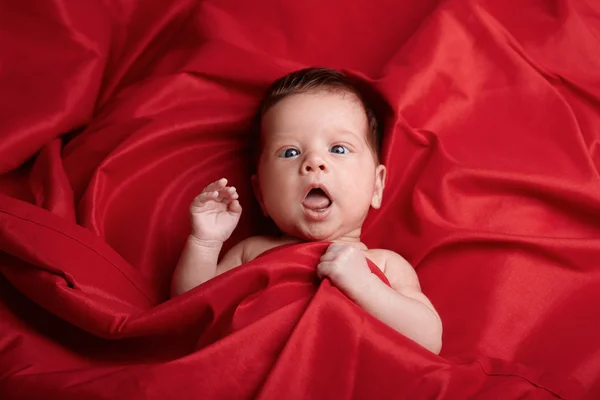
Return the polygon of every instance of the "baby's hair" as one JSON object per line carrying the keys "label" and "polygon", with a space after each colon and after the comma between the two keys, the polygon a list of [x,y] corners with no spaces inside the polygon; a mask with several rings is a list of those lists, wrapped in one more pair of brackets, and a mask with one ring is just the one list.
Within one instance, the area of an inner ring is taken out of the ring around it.
{"label": "baby's hair", "polygon": [[368,143],[376,158],[379,159],[380,143],[380,138],[379,125],[377,119],[373,110],[358,89],[351,81],[346,74],[340,71],[327,68],[313,67],[292,72],[274,81],[267,90],[259,107],[256,123],[256,127],[260,138],[260,127],[262,118],[270,108],[289,95],[325,91],[333,91],[343,93],[345,92],[353,94],[360,102],[365,112],[368,126]]}

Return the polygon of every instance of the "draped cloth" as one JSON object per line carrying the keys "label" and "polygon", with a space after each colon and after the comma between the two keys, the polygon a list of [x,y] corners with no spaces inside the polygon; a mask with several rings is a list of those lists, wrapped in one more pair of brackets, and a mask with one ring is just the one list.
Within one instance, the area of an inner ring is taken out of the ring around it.
{"label": "draped cloth", "polygon": [[[318,399],[597,398],[600,394],[600,295],[600,5],[591,0],[519,1],[465,0],[322,1],[160,0],[0,1],[0,399]],[[253,197],[250,182],[253,134],[249,127],[260,97],[270,82],[286,73],[309,66],[325,66],[344,70],[371,92],[385,128],[381,158],[389,170],[382,209],[371,211],[363,228],[363,240],[369,247],[395,250],[415,267],[423,290],[439,312],[444,326],[442,353],[436,356],[369,315],[328,282],[317,280],[315,267],[327,243],[311,243],[277,248],[178,297],[169,300],[169,281],[189,231],[188,205],[209,182],[225,176],[239,190],[243,216],[225,250],[246,237],[271,231]]]}

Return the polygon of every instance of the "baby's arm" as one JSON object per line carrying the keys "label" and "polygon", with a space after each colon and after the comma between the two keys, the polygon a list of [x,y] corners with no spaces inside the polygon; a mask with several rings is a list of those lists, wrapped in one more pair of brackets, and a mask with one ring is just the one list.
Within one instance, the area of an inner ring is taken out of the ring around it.
{"label": "baby's arm", "polygon": [[360,250],[346,245],[333,244],[323,257],[318,271],[321,276],[328,276],[335,285],[366,311],[386,324],[436,354],[441,351],[442,323],[432,304],[421,291],[416,274],[411,266],[396,253],[388,252],[384,271],[392,287],[388,286],[369,270],[364,256]]}
{"label": "baby's arm", "polygon": [[188,238],[174,273],[171,284],[171,296],[173,297],[183,293],[197,286],[230,269],[237,267],[243,263],[243,257],[245,242],[240,242],[229,250],[225,255],[220,262],[217,262],[223,243],[218,241],[210,242],[206,242],[199,240],[191,234]]}
{"label": "baby's arm", "polygon": [[[385,306],[377,309],[372,303],[372,314],[406,336],[416,341],[436,354],[440,352],[442,345],[442,325],[440,317],[429,299],[422,293],[416,272],[409,263],[396,253],[389,251],[387,254],[384,270],[390,286],[385,285],[380,279],[373,279],[373,298],[381,297],[377,301]],[[372,273],[371,278],[376,278]],[[365,303],[370,303],[367,298]]]}
{"label": "baby's arm", "polygon": [[175,296],[185,292],[216,276],[220,271],[230,269],[242,263],[244,245],[243,242],[231,249],[223,258],[221,262],[217,263],[224,241],[228,239],[238,223],[242,211],[235,188],[226,186],[228,181],[223,178],[207,186],[200,195],[195,198],[190,208],[192,224],[192,233],[188,238],[177,266],[174,272],[171,284],[171,295]]}

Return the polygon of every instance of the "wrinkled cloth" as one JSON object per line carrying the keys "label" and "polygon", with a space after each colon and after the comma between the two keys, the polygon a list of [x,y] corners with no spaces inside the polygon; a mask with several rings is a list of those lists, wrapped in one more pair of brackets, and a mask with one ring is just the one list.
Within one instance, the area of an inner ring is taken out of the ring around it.
{"label": "wrinkled cloth", "polygon": [[[323,1],[159,0],[0,1],[0,397],[4,399],[315,399],[600,398],[600,222],[600,3],[591,0],[449,1]],[[188,205],[207,183],[226,176],[239,192],[244,215],[224,250],[246,237],[273,231],[253,199],[250,182],[253,138],[250,121],[269,82],[291,71],[315,65],[344,69],[371,91],[385,128],[382,158],[389,171],[382,209],[370,212],[362,234],[368,247],[395,250],[415,266],[423,290],[440,313],[444,327],[442,353],[436,356],[370,316],[326,280],[318,281],[314,268],[327,243],[311,243],[275,249],[176,298],[168,299],[170,278],[189,231]]]}

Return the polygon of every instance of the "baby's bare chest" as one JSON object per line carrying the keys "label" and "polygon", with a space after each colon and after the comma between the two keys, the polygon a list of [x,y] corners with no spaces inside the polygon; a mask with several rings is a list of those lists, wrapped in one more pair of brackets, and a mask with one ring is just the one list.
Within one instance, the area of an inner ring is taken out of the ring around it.
{"label": "baby's bare chest", "polygon": [[253,260],[265,252],[277,247],[282,246],[287,244],[298,243],[297,241],[281,239],[277,238],[269,238],[265,237],[256,240],[249,244],[245,250],[245,256],[243,262],[245,263]]}
{"label": "baby's bare chest", "polygon": [[[299,243],[299,241],[291,239],[269,238],[262,238],[250,244],[246,250],[244,263],[251,261],[265,252],[277,247],[289,244]],[[385,269],[386,258],[384,252],[378,249],[363,250],[365,257],[378,267],[381,271],[385,273],[384,267]]]}

